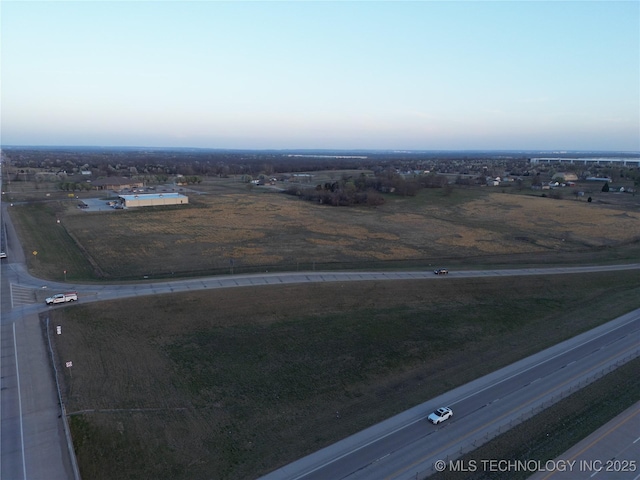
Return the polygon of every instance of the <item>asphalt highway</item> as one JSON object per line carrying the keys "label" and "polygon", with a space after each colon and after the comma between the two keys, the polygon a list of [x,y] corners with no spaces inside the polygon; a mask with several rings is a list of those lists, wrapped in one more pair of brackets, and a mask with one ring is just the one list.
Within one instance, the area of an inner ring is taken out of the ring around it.
{"label": "asphalt highway", "polygon": [[[536,354],[427,402],[265,476],[262,480],[325,479],[410,479],[421,478],[441,468],[448,469],[456,458],[544,408],[552,408],[553,403],[619,365],[640,355],[640,308],[607,324]],[[438,426],[426,422],[427,415],[440,406],[452,407],[454,414],[452,419]]]}
{"label": "asphalt highway", "polygon": [[545,463],[540,470],[533,475],[529,480],[572,480],[577,478],[594,479],[638,480],[640,476],[640,402],[638,402],[554,460]]}
{"label": "asphalt highway", "polygon": [[[24,289],[45,290],[51,294],[67,291],[77,291],[81,302],[89,302],[131,297],[210,289],[230,288],[263,285],[276,285],[313,282],[387,281],[392,280],[429,279],[436,281],[444,281],[448,278],[478,278],[502,276],[551,275],[630,270],[640,270],[640,263],[617,265],[537,268],[528,269],[482,270],[471,270],[451,272],[446,276],[437,276],[431,271],[395,272],[308,272],[272,273],[219,276],[157,282],[141,279],[140,283],[111,285],[105,284],[79,284],[44,281],[30,276],[26,271],[23,264],[9,262],[4,265],[3,275],[7,276],[15,287]],[[43,304],[22,304],[18,313],[10,312],[8,318],[25,313],[33,313],[42,310]]]}

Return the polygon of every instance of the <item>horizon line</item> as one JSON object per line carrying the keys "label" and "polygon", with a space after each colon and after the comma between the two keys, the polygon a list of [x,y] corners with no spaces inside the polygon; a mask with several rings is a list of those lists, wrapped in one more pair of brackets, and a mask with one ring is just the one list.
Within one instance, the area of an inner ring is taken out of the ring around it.
{"label": "horizon line", "polygon": [[533,152],[562,154],[571,153],[599,153],[640,155],[640,150],[617,150],[595,149],[547,149],[525,148],[498,148],[494,149],[490,148],[442,149],[418,149],[396,148],[317,148],[309,147],[297,148],[293,147],[277,148],[240,148],[210,147],[166,146],[120,145],[116,146],[96,145],[45,145],[9,144],[7,145],[0,145],[0,149],[25,149],[29,148],[40,149],[107,149],[111,150],[124,149],[180,150],[225,151],[282,152],[302,151],[349,152],[378,152],[411,153],[456,152]]}

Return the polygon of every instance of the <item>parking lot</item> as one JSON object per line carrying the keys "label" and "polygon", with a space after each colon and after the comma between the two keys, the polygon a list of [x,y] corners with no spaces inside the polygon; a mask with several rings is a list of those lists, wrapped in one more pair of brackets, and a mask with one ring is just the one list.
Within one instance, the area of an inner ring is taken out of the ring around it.
{"label": "parking lot", "polygon": [[81,210],[86,211],[93,211],[91,212],[100,211],[115,211],[115,209],[107,204],[107,200],[100,198],[85,198],[78,201],[79,205],[82,201],[88,207],[84,208],[81,208]]}

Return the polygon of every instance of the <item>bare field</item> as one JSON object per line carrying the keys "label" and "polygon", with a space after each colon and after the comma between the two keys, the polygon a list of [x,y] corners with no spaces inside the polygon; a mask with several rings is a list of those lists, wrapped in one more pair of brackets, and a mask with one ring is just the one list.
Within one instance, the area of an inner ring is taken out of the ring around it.
{"label": "bare field", "polygon": [[[202,195],[190,193],[190,205],[183,207],[134,209],[125,211],[90,212],[77,210],[74,201],[49,203],[49,212],[40,223],[54,222],[59,216],[62,226],[91,262],[98,277],[113,279],[135,278],[144,275],[155,276],[204,274],[277,269],[281,270],[336,268],[343,264],[351,268],[385,268],[385,263],[399,262],[424,267],[444,261],[450,262],[459,259],[502,263],[530,261],[553,261],[563,254],[583,254],[582,262],[594,251],[606,249],[622,252],[629,245],[638,248],[640,237],[640,197],[635,207],[627,205],[624,209],[611,203],[614,193],[607,198],[609,205],[597,199],[594,203],[572,199],[559,200],[537,196],[508,194],[486,189],[457,189],[448,197],[438,191],[423,191],[416,197],[387,197],[386,204],[377,208],[338,208],[308,203],[267,188],[247,188],[243,185],[227,181],[197,186]],[[29,249],[44,251],[57,248],[52,243],[29,245]],[[55,272],[64,269],[64,265],[56,265]],[[49,255],[54,264],[59,255]],[[32,262],[31,269],[39,267]]]}
{"label": "bare field", "polygon": [[251,479],[449,389],[583,331],[639,306],[640,290],[637,271],[586,275],[468,280],[373,282],[288,286],[266,286],[148,297],[98,304],[78,305],[50,311],[51,329],[60,324],[64,335],[51,334],[59,365],[72,358],[72,370],[61,368],[64,397],[83,479]]}

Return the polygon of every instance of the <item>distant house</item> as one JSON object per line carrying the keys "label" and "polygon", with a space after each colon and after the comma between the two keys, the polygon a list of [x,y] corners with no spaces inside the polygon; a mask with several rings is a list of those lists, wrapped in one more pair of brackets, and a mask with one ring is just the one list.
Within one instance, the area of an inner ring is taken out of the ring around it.
{"label": "distant house", "polygon": [[313,175],[309,174],[303,174],[295,173],[297,174],[293,174],[290,178],[290,181],[299,182],[303,182],[308,183],[312,181]]}
{"label": "distant house", "polygon": [[130,178],[122,177],[108,177],[96,180],[91,183],[93,187],[98,190],[108,190],[121,191],[126,189],[143,188],[143,182],[134,180]]}

